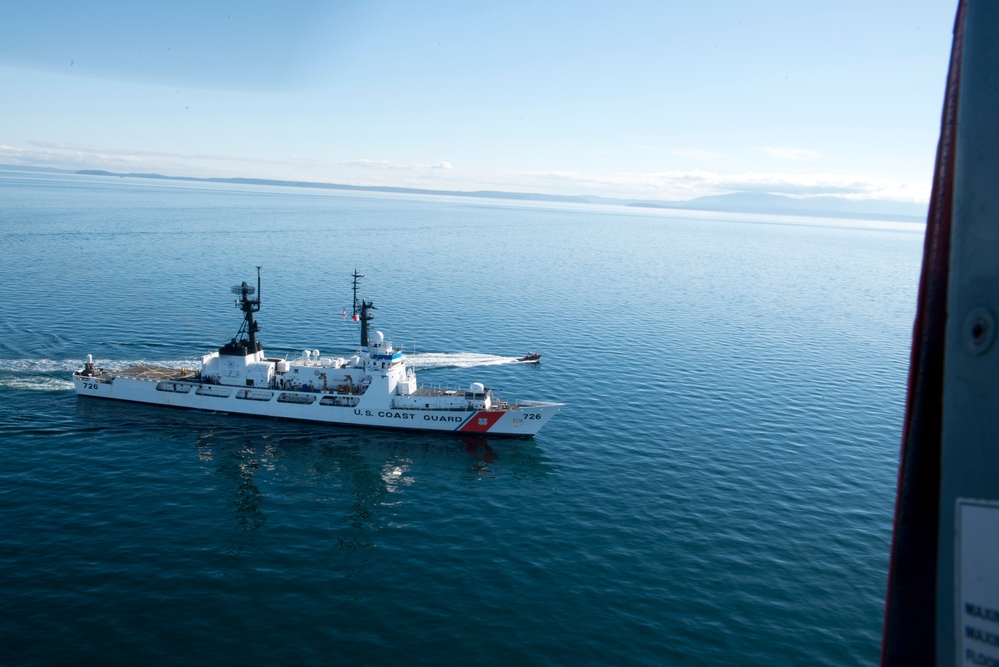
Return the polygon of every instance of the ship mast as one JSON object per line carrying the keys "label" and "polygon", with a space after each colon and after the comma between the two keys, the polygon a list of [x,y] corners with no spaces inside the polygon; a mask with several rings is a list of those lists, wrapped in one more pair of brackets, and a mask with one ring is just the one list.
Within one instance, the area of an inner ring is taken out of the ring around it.
{"label": "ship mast", "polygon": [[365,349],[368,345],[368,323],[374,318],[368,311],[375,308],[373,302],[369,302],[361,299],[359,304],[358,295],[359,283],[360,279],[364,277],[363,274],[359,274],[355,268],[353,275],[353,315],[355,320],[359,320],[361,324],[361,334],[360,345]]}
{"label": "ship mast", "polygon": [[[245,332],[248,336],[249,351],[252,355],[259,350],[256,334],[259,330],[259,324],[254,320],[253,313],[260,311],[260,276],[261,266],[257,266],[257,288],[250,286],[244,280],[241,285],[232,287],[231,292],[241,297],[235,302],[236,307],[241,309],[244,314],[244,321],[232,343],[237,344],[239,339]],[[256,298],[250,297],[256,293]]]}

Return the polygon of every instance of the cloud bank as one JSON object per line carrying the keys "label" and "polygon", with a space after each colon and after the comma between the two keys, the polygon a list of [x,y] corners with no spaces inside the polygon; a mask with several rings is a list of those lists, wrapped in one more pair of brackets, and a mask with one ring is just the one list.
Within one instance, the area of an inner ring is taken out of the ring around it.
{"label": "cloud bank", "polygon": [[[411,163],[371,158],[328,160],[291,156],[279,159],[212,154],[189,154],[154,151],[135,151],[80,144],[34,141],[23,147],[0,145],[0,163],[25,166],[154,173],[203,177],[243,177],[326,182],[347,184],[461,190],[496,190],[663,200],[686,200],[701,196],[739,192],[754,192],[799,196],[832,195],[850,198],[867,198],[925,202],[929,194],[929,183],[919,183],[854,174],[775,172],[728,173],[711,170],[673,170],[667,171],[596,173],[571,170],[490,170],[458,167],[446,160]],[[812,152],[795,149],[775,149],[794,160],[806,160]]]}

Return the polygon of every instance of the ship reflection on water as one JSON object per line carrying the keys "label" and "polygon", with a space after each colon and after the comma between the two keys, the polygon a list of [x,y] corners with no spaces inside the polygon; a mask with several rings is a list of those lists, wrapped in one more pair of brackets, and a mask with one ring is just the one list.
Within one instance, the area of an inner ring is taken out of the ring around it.
{"label": "ship reflection on water", "polygon": [[[283,428],[250,436],[240,429],[206,428],[195,436],[197,455],[205,472],[220,480],[217,490],[225,494],[240,528],[254,530],[263,526],[269,515],[286,509],[297,514],[303,512],[303,501],[340,507],[341,518],[327,517],[329,521],[358,532],[388,526],[423,478],[496,478],[511,475],[520,478],[541,477],[549,472],[545,459],[533,441],[491,441],[477,437],[442,437],[438,435],[394,434],[349,430],[332,434],[322,427],[313,431],[309,426],[282,424]],[[367,546],[367,542],[355,535],[338,539],[341,547]]]}
{"label": "ship reflection on water", "polygon": [[250,418],[233,415],[163,409],[159,407],[107,401],[77,402],[77,419],[80,434],[92,431],[106,452],[112,446],[118,459],[149,460],[151,447],[156,447],[157,466],[149,471],[154,482],[143,481],[145,493],[180,522],[208,522],[219,531],[223,550],[244,551],[266,534],[271,539],[313,548],[359,549],[373,546],[379,536],[408,525],[441,519],[447,503],[441,504],[442,488],[449,487],[461,498],[503,484],[505,493],[517,494],[516,485],[536,482],[553,473],[552,465],[534,440],[491,440],[481,437],[379,431]]}
{"label": "ship reflection on water", "polygon": [[460,441],[465,447],[465,451],[470,455],[474,457],[477,463],[473,465],[477,472],[482,473],[489,472],[489,466],[499,460],[499,455],[489,444],[486,438],[461,437]]}

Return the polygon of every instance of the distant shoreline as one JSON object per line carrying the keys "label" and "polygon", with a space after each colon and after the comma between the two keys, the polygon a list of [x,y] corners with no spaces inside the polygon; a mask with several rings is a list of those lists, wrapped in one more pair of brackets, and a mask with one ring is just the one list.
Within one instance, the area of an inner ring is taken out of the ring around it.
{"label": "distant shoreline", "polygon": [[594,203],[583,196],[549,195],[538,193],[524,193],[493,191],[468,191],[442,190],[384,186],[366,186],[306,181],[293,181],[236,177],[232,178],[177,176],[168,176],[151,173],[114,173],[101,170],[82,170],[71,173],[87,175],[173,180],[230,184],[298,187],[384,193],[457,196],[571,203]]}
{"label": "distant shoreline", "polygon": [[70,170],[12,165],[0,165],[0,170],[14,170],[110,177],[244,185],[294,187],[361,192],[445,196],[562,203],[615,205],[642,208],[789,215],[919,223],[926,222],[926,205],[898,201],[872,200],[852,200],[829,196],[797,198],[765,193],[741,192],[703,197],[682,201],[657,201],[578,195],[555,195],[525,192],[444,190],[385,186],[370,186],[304,181],[291,181],[274,179],[171,176],[153,173],[119,173],[102,170]]}
{"label": "distant shoreline", "polygon": [[737,206],[725,207],[710,207],[706,205],[696,206],[686,202],[677,202],[661,203],[644,202],[626,205],[630,207],[681,210],[695,210],[715,212],[769,214],[812,217],[823,217],[880,221],[892,221],[912,223],[926,223],[926,215],[909,215],[893,213],[868,213],[860,211],[841,211],[801,208],[759,209],[742,208]]}

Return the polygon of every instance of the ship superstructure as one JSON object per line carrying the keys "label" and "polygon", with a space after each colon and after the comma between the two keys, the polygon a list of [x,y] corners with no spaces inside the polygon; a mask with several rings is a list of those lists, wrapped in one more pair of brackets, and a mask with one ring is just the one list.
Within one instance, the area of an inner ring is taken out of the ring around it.
{"label": "ship superstructure", "polygon": [[89,354],[84,367],[72,376],[78,395],[186,408],[347,425],[521,437],[532,437],[563,405],[558,403],[538,401],[505,402],[478,381],[461,390],[420,386],[403,352],[393,347],[380,330],[370,330],[374,303],[357,297],[361,274],[353,273],[354,304],[352,318],[360,324],[360,347],[351,358],[322,356],[319,351],[306,349],[293,359],[267,357],[257,337],[260,328],[254,316],[260,309],[260,267],[255,288],[245,282],[231,289],[237,296],[236,305],[243,313],[243,323],[233,340],[202,357],[200,371],[152,366],[135,366],[115,372],[95,366]]}

